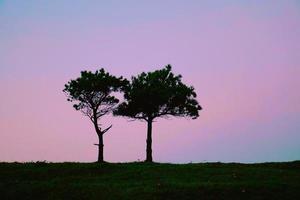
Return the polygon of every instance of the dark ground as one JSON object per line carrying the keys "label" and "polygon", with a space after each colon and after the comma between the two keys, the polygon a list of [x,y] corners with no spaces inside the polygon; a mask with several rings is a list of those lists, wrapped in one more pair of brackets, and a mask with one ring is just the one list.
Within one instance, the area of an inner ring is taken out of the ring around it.
{"label": "dark ground", "polygon": [[249,199],[253,200],[264,199],[291,199],[296,200],[300,199],[300,160],[295,162],[281,163],[245,164],[225,164],[219,163],[185,164],[180,165],[174,164],[158,164],[136,163],[113,164],[79,163],[46,163],[42,162],[32,163],[0,163],[0,200],[11,199],[88,199],[106,200],[115,199],[121,200],[126,199],[130,200],[137,199],[147,200],[150,199],[168,199],[172,200],[187,199],[198,199],[202,200],[211,199]]}

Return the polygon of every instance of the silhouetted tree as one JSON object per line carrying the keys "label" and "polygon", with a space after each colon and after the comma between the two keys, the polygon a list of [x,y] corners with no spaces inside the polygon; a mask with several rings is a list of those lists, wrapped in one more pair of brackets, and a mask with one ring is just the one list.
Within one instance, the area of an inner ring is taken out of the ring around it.
{"label": "silhouetted tree", "polygon": [[131,83],[127,85],[124,91],[124,102],[120,104],[114,112],[114,115],[123,116],[139,120],[143,120],[147,122],[146,161],[148,162],[152,162],[152,123],[155,118],[172,116],[179,117],[190,117],[195,120],[199,115],[198,111],[202,109],[196,99],[196,94],[193,87],[186,86],[181,80],[181,75],[175,76],[171,71],[171,66],[167,65],[165,68],[151,72],[146,73],[142,73],[136,77],[131,77]]}
{"label": "silhouetted tree", "polygon": [[99,120],[101,117],[111,112],[115,107],[119,101],[112,93],[120,90],[124,86],[129,82],[121,77],[118,78],[109,74],[102,68],[94,73],[89,71],[82,71],[80,77],[74,80],[69,81],[65,86],[64,91],[68,97],[68,101],[74,102],[73,106],[76,110],[80,110],[83,114],[89,117],[93,124],[99,139],[99,144],[94,144],[98,146],[98,162],[103,162],[103,149],[104,145],[103,140],[103,135],[113,126],[111,125],[107,128],[103,129],[100,127]]}

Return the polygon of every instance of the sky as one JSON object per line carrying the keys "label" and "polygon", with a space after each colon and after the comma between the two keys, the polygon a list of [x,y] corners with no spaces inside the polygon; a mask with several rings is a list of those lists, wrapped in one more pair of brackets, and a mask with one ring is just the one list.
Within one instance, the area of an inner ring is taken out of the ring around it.
{"label": "sky", "polygon": [[[300,3],[296,0],[226,0],[222,1],[206,0],[202,1],[190,0],[157,0],[145,1],[141,0],[79,1],[69,0],[34,1],[0,0],[0,161],[15,161],[24,162],[37,161],[62,162],[66,161],[91,162],[97,160],[97,136],[89,119],[73,109],[62,91],[66,82],[79,76],[82,70],[96,70],[102,68],[117,76],[131,77],[140,73],[159,69],[168,64],[172,65],[174,73],[182,75],[185,83],[195,87],[198,101],[203,108],[198,119],[194,120],[181,118],[159,119],[153,124],[153,157],[155,161],[178,163],[203,162],[245,162],[243,163],[300,160]],[[119,117],[106,116],[100,123],[105,127],[113,124],[112,129],[104,135],[104,159],[110,162],[131,162],[145,159],[146,133],[146,123]]]}

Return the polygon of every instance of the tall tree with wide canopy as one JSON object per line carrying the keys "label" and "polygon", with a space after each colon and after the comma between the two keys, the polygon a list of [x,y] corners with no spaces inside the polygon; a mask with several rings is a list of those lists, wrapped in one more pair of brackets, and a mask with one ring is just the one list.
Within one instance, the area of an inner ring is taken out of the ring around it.
{"label": "tall tree with wide canopy", "polygon": [[74,102],[73,106],[75,109],[80,111],[90,119],[93,124],[99,140],[99,144],[94,144],[98,146],[98,162],[104,162],[103,154],[104,154],[103,150],[104,144],[103,139],[103,135],[113,126],[111,125],[104,129],[100,127],[99,120],[101,117],[112,112],[115,107],[119,101],[112,93],[119,91],[129,82],[121,77],[116,77],[111,75],[102,68],[94,73],[90,71],[82,71],[80,77],[74,80],[70,80],[65,86],[63,92],[65,92],[68,98],[68,101]]}
{"label": "tall tree with wide canopy", "polygon": [[196,94],[192,86],[187,86],[181,81],[182,75],[173,75],[171,66],[168,64],[165,68],[151,72],[146,73],[142,73],[136,77],[131,77],[131,82],[125,87],[124,96],[125,101],[119,105],[113,113],[118,116],[123,116],[139,120],[147,121],[146,162],[153,162],[152,155],[152,124],[154,119],[161,117],[167,117],[171,116],[180,117],[190,117],[195,120],[199,116],[199,112],[202,108],[198,103],[196,99]]}

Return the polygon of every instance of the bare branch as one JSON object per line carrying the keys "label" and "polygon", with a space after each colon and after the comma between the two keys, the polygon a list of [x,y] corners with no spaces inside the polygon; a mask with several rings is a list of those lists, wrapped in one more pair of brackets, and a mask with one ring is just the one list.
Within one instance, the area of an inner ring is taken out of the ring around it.
{"label": "bare branch", "polygon": [[102,131],[102,134],[106,133],[112,126],[111,124],[110,126]]}

